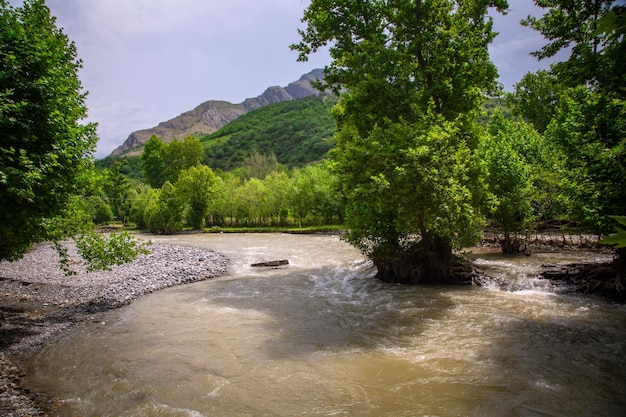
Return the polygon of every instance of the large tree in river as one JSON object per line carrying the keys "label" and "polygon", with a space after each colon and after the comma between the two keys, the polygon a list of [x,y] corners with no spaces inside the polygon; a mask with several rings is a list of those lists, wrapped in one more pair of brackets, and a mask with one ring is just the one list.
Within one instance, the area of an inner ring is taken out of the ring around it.
{"label": "large tree in river", "polygon": [[479,174],[480,166],[474,153],[481,131],[474,122],[486,95],[496,91],[497,70],[489,58],[488,46],[495,36],[487,8],[494,7],[501,11],[507,7],[507,1],[465,0],[313,0],[301,19],[308,25],[301,32],[301,42],[292,46],[300,55],[301,60],[324,46],[329,46],[332,62],[325,70],[324,84],[320,86],[341,94],[341,99],[335,110],[338,131],[334,162],[347,202],[346,222],[351,231],[346,238],[372,259],[382,280],[390,282],[418,283],[468,282],[466,278],[455,275],[456,262],[452,249],[475,243],[482,223],[480,204],[484,187]]}

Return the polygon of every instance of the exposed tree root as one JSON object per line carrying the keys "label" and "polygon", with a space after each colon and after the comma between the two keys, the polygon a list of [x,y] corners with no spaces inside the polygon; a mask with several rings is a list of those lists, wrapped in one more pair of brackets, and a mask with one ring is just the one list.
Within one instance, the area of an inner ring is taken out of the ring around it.
{"label": "exposed tree root", "polygon": [[570,264],[559,267],[550,266],[546,266],[544,271],[539,274],[539,277],[573,286],[576,292],[593,295],[596,295],[620,302],[626,302],[626,281],[624,275],[620,273],[620,262],[618,258],[614,262],[610,263],[574,264]]}

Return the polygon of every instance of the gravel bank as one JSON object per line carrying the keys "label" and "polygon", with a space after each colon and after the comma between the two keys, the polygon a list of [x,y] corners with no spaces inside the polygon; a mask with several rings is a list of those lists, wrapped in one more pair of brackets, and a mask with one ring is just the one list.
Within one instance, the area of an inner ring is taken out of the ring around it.
{"label": "gravel bank", "polygon": [[53,341],[78,323],[88,321],[97,321],[99,313],[125,305],[142,295],[148,294],[167,287],[204,280],[218,276],[226,272],[228,259],[209,251],[190,247],[153,244],[149,246],[150,254],[141,256],[132,263],[113,267],[111,271],[86,272],[84,262],[77,256],[74,245],[68,244],[72,260],[71,268],[77,272],[76,276],[65,277],[58,267],[58,256],[51,245],[37,245],[23,259],[13,262],[0,262],[0,415],[9,417],[46,415],[42,410],[42,402],[21,383],[22,372],[19,367],[19,360],[22,355]]}

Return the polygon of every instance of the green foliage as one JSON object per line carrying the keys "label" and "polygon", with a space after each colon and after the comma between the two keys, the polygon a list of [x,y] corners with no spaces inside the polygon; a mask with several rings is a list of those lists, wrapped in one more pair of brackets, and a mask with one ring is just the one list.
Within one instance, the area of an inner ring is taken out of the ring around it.
{"label": "green foliage", "polygon": [[48,231],[46,238],[53,242],[58,242],[65,239],[87,231],[93,228],[93,224],[90,215],[84,208],[84,200],[78,196],[73,196],[68,201],[66,205],[63,209],[57,216],[47,218],[39,225]]}
{"label": "green foliage", "polygon": [[243,168],[242,176],[246,179],[254,178],[265,179],[270,173],[281,170],[282,168],[278,162],[276,156],[273,154],[267,155],[263,155],[256,151],[252,151],[246,160],[242,168]]}
{"label": "green foliage", "polygon": [[293,196],[292,189],[293,191],[292,180],[287,172],[281,171],[275,171],[268,174],[264,179],[265,187],[268,192],[268,196],[266,200],[268,215],[272,224],[286,224],[289,218],[290,196]]}
{"label": "green foliage", "polygon": [[127,225],[132,221],[130,217],[132,205],[143,187],[142,183],[130,177],[127,170],[128,160],[124,158],[109,158],[103,163],[99,163],[97,168],[88,175],[83,197],[85,202],[84,208],[91,216],[94,223],[99,224],[105,224],[115,219]]}
{"label": "green foliage", "polygon": [[477,239],[483,219],[479,211],[474,208],[475,185],[471,180],[474,162],[472,153],[466,145],[458,139],[459,131],[455,123],[438,121],[434,123],[425,122],[422,126],[395,123],[383,128],[377,127],[365,138],[346,126],[338,133],[338,143],[334,156],[342,190],[347,201],[346,224],[350,230],[347,239],[370,256],[379,246],[395,245],[408,239],[412,234],[419,233],[424,239],[435,238],[444,238],[453,246],[461,247],[473,244]]}
{"label": "green foliage", "polygon": [[[451,247],[472,244],[477,238],[482,218],[475,205],[483,192],[478,163],[473,156],[480,137],[476,121],[486,96],[498,93],[496,68],[489,58],[488,46],[495,36],[487,9],[492,5],[503,11],[508,5],[506,1],[457,1],[447,0],[410,2],[313,0],[304,13],[305,30],[300,31],[302,42],[291,46],[300,53],[300,60],[306,60],[308,55],[327,45],[333,60],[325,69],[322,87],[343,95],[334,113],[338,123],[337,144],[334,152],[335,168],[347,202],[346,221],[351,230],[348,240],[373,259],[381,279],[405,282],[417,282],[424,276],[416,270],[425,271],[426,280],[449,279]],[[424,249],[420,257],[414,256],[416,246]],[[409,242],[417,233],[420,237],[419,242]]]}
{"label": "green foliage", "polygon": [[615,227],[615,233],[611,234],[607,237],[599,241],[598,243],[605,245],[613,246],[618,249],[622,248],[626,248],[626,216],[609,216],[618,224]]}
{"label": "green foliage", "polygon": [[[558,198],[566,210],[568,218],[591,231],[599,233],[608,233],[613,228],[607,216],[611,214],[624,215],[626,208],[626,114],[624,103],[626,96],[626,65],[626,49],[624,45],[624,26],[626,6],[615,1],[603,0],[592,2],[581,1],[547,0],[535,3],[547,10],[540,18],[529,17],[522,23],[542,33],[549,43],[533,54],[540,59],[548,58],[567,48],[571,55],[567,60],[553,64],[550,71],[527,75],[518,86],[513,98],[514,112],[521,115],[544,132],[546,144],[561,161],[553,164],[553,171],[559,171]],[[546,172],[550,172],[550,166],[546,165]]]}
{"label": "green foliage", "polygon": [[533,53],[539,59],[552,57],[565,48],[570,50],[569,60],[553,64],[551,70],[557,77],[561,83],[568,87],[574,87],[580,85],[590,85],[607,94],[625,97],[624,81],[626,77],[626,50],[623,45],[624,37],[615,33],[623,23],[626,12],[626,6],[615,0],[598,0],[591,2],[584,0],[544,0],[535,3],[548,10],[540,17],[529,17],[521,23],[540,32],[548,42],[542,49]]}
{"label": "green foliage", "polygon": [[87,271],[107,269],[112,265],[120,265],[124,263],[133,261],[140,253],[146,253],[144,242],[135,239],[126,233],[122,233],[117,235],[113,234],[106,236],[94,233],[90,213],[84,208],[85,200],[75,196],[69,202],[61,213],[56,217],[48,218],[42,226],[49,230],[48,238],[52,241],[59,257],[59,266],[67,276],[77,273],[71,269],[68,248],[60,241],[67,237],[74,237],[80,256],[87,262]]}
{"label": "green foliage", "polygon": [[150,242],[134,239],[131,235],[126,232],[119,233],[112,233],[107,235],[92,232],[80,235],[75,239],[78,250],[82,258],[88,262],[87,270],[90,272],[98,270],[110,270],[111,266],[116,265],[121,265],[133,261],[141,254],[149,254],[148,246]]}
{"label": "green foliage", "polygon": [[167,181],[174,183],[176,182],[180,173],[189,168],[200,164],[202,157],[202,146],[199,140],[194,137],[186,137],[182,142],[175,140],[170,143],[165,143],[159,138],[153,135],[146,143],[141,158],[143,173],[149,184],[154,188],[159,188]]}
{"label": "green foliage", "polygon": [[549,72],[540,70],[535,73],[527,73],[515,86],[515,92],[507,95],[507,102],[512,107],[514,115],[522,118],[533,125],[538,132],[543,133],[550,122],[554,114],[554,107],[558,101],[560,92],[563,88],[559,84],[555,76]]}
{"label": "green foliage", "polygon": [[141,157],[142,167],[142,172],[148,183],[148,184],[154,188],[159,188],[164,184],[167,179],[166,164],[166,156],[165,156],[167,145],[160,139],[153,134],[146,143]]}
{"label": "green foliage", "polygon": [[209,215],[211,218],[211,225],[234,225],[236,217],[238,188],[241,187],[242,179],[232,173],[224,173],[216,178],[214,190],[214,198],[209,209]]}
{"label": "green foliage", "polygon": [[259,225],[263,224],[264,219],[269,216],[267,208],[266,200],[268,193],[264,181],[257,178],[252,178],[244,183],[238,190],[238,203],[239,203],[237,212],[239,216],[248,220],[255,225]]}
{"label": "green foliage", "polygon": [[489,211],[489,217],[508,239],[510,233],[524,230],[534,219],[531,199],[535,193],[532,181],[532,168],[520,148],[533,140],[526,135],[534,134],[531,129],[523,129],[523,124],[505,120],[501,114],[496,113],[490,123],[479,150],[479,156],[486,166],[489,192],[493,195],[492,204]]}
{"label": "green foliage", "polygon": [[126,176],[129,180],[136,181],[145,182],[142,170],[142,162],[140,156],[126,156],[120,157],[109,156],[95,161],[95,170],[112,169],[116,163],[121,163],[120,172]]}
{"label": "green foliage", "polygon": [[59,259],[59,268],[63,271],[66,276],[76,275],[75,271],[71,269],[70,264],[69,250],[58,241],[54,241],[53,244],[54,247]]}
{"label": "green foliage", "polygon": [[107,198],[113,214],[120,221],[125,225],[128,220],[128,214],[130,210],[132,191],[132,185],[128,178],[121,172],[122,162],[118,161],[109,169],[103,169],[103,191]]}
{"label": "green foliage", "polygon": [[145,211],[150,202],[158,198],[159,189],[155,190],[148,187],[139,190],[138,194],[133,200],[129,216],[129,220],[138,228],[143,230],[148,228],[146,221]]}
{"label": "green foliage", "polygon": [[144,213],[144,219],[147,226],[153,233],[162,234],[170,234],[182,230],[183,224],[183,218],[184,202],[180,197],[175,186],[167,180],[161,189],[155,190],[149,194],[150,199],[146,205]]}
{"label": "green foliage", "polygon": [[181,172],[195,166],[200,165],[203,153],[202,145],[198,139],[194,137],[188,136],[182,141],[173,140],[165,149],[166,178],[174,184],[178,179]]}
{"label": "green foliage", "polygon": [[254,110],[239,117],[214,133],[201,138],[205,151],[203,162],[215,170],[231,170],[246,164],[246,160],[254,153],[261,155],[275,155],[278,163],[291,167],[297,166],[324,158],[328,150],[334,145],[333,132],[335,126],[330,109],[337,101],[327,95],[277,103]]}
{"label": "green foliage", "polygon": [[215,175],[209,167],[203,166],[193,167],[181,173],[175,186],[168,182],[160,189],[145,190],[135,198],[130,213],[130,218],[140,228],[147,228],[156,233],[173,233],[184,228],[199,229],[203,227],[234,227],[251,226],[258,227],[327,225],[341,223],[343,207],[336,177],[324,162],[299,169],[272,171],[263,178],[247,178],[243,169],[239,174],[232,172]]}
{"label": "green foliage", "polygon": [[477,118],[477,122],[482,126],[486,126],[496,112],[500,113],[507,119],[511,119],[512,117],[511,111],[503,99],[494,97],[488,97],[485,101],[482,106],[482,111],[481,115]]}
{"label": "green foliage", "polygon": [[113,213],[109,205],[101,196],[97,195],[93,195],[86,198],[85,205],[85,211],[90,215],[91,219],[94,223],[99,225],[106,224],[113,219]]}
{"label": "green foliage", "polygon": [[332,173],[327,162],[308,166],[301,169],[297,169],[292,172],[292,183],[287,199],[288,205],[298,221],[298,225],[302,227],[305,224],[331,224],[341,222],[343,218],[343,207],[339,190],[338,178]]}
{"label": "green foliage", "polygon": [[623,106],[606,102],[604,95],[590,91],[585,85],[564,91],[555,107],[555,115],[545,132],[546,138],[558,151],[567,168],[562,174],[561,185],[570,218],[593,232],[608,233],[612,227],[606,216],[615,213],[622,214],[626,209],[624,203],[626,197],[626,113]]}
{"label": "green foliage", "polygon": [[204,223],[205,217],[207,216],[215,182],[215,175],[209,167],[202,165],[194,166],[181,172],[176,185],[181,199],[186,203],[186,214],[187,224],[194,229],[201,229]]}
{"label": "green foliage", "polygon": [[0,3],[0,98],[0,226],[0,259],[18,259],[33,243],[61,235],[59,231],[51,230],[58,222],[48,220],[61,214],[73,195],[81,192],[81,177],[92,165],[90,157],[94,150],[96,141],[95,125],[80,122],[86,117],[85,95],[78,77],[78,71],[81,66],[75,47],[57,26],[43,0],[26,0],[21,8],[15,8],[4,2]]}
{"label": "green foliage", "polygon": [[346,89],[351,93],[349,98],[341,99],[348,115],[357,114],[361,116],[356,126],[362,134],[386,117],[395,122],[402,118],[409,122],[415,121],[415,110],[432,106],[435,113],[443,114],[446,119],[451,120],[461,113],[474,112],[484,100],[485,93],[497,92],[496,69],[489,59],[487,47],[495,36],[486,8],[493,5],[501,11],[508,6],[506,1],[451,1],[390,3],[383,0],[356,3],[328,0],[314,0],[305,11],[303,20],[308,27],[300,32],[302,41],[291,48],[299,52],[299,60],[306,61],[308,55],[328,44],[333,61],[324,71],[323,87],[328,87],[338,95]]}

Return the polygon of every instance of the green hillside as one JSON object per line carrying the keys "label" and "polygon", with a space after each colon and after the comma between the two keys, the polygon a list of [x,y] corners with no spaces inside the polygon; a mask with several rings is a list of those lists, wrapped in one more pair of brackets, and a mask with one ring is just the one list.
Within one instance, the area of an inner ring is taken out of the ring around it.
{"label": "green hillside", "polygon": [[212,134],[202,135],[200,139],[205,149],[204,163],[212,168],[227,171],[242,165],[247,157],[253,152],[268,155],[273,153],[281,164],[291,167],[300,165],[323,158],[334,145],[334,135],[335,123],[331,113],[331,108],[336,102],[335,98],[328,96],[312,96],[303,99],[278,103],[257,109],[241,116]]}
{"label": "green hillside", "polygon": [[505,100],[500,98],[488,98],[483,105],[484,114],[479,117],[478,121],[481,125],[486,126],[494,112],[498,110],[503,114],[505,118],[510,119],[512,118],[511,112],[509,108],[505,105]]}
{"label": "green hillside", "polygon": [[[212,134],[198,135],[204,147],[203,163],[214,169],[228,171],[243,165],[250,154],[255,151],[264,155],[275,154],[279,163],[291,167],[301,166],[322,159],[334,145],[334,136],[335,122],[331,114],[331,108],[337,102],[336,98],[328,96],[312,96],[307,98],[273,104],[254,110],[239,117]],[[140,160],[139,156],[127,157],[109,157],[96,162],[100,168],[111,167],[114,162],[121,159],[125,161],[121,171],[131,178],[142,179]],[[500,99],[489,98],[484,105],[485,113],[479,120],[483,125],[487,123],[492,113],[497,109],[503,111],[506,117],[510,117],[510,113]]]}

